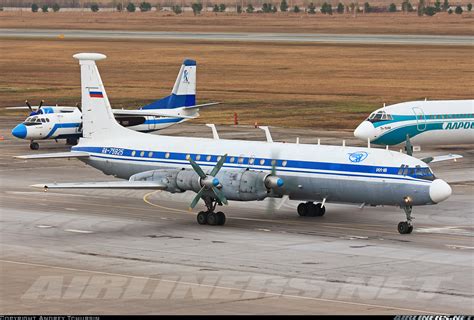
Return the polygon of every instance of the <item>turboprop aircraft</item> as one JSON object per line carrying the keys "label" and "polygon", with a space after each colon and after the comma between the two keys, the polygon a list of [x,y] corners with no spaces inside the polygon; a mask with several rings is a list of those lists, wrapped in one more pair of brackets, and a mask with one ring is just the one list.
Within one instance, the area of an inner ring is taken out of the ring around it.
{"label": "turboprop aircraft", "polygon": [[76,146],[72,147],[70,152],[21,156],[17,158],[26,159],[76,158],[107,174],[123,179],[123,181],[57,183],[33,185],[45,189],[59,188],[154,189],[177,193],[188,191],[197,192],[189,207],[193,209],[202,198],[207,209],[198,213],[197,220],[198,224],[224,225],[226,218],[223,212],[216,212],[217,205],[227,205],[229,200],[240,201],[256,201],[271,198],[287,197],[294,200],[302,200],[297,209],[299,216],[321,216],[325,214],[325,203],[330,202],[377,206],[386,205],[399,206],[405,211],[406,219],[398,224],[398,231],[404,235],[413,231],[412,208],[416,206],[436,204],[447,199],[451,194],[451,188],[444,180],[437,179],[425,162],[405,154],[384,149],[283,143],[273,142],[233,140],[201,138],[154,135],[133,131],[119,125],[116,121],[95,62],[107,57],[97,53],[79,53],[74,56],[80,63],[83,113],[83,135]]}
{"label": "turboprop aircraft", "polygon": [[[185,59],[182,65],[173,88],[171,95],[144,106],[139,110],[113,109],[113,113],[117,121],[123,126],[141,132],[154,132],[185,121],[199,117],[199,108],[217,104],[211,103],[196,105],[196,60]],[[30,140],[30,149],[35,150],[40,149],[37,140],[56,139],[66,139],[67,143],[74,146],[82,135],[82,113],[79,106],[43,106],[43,101],[37,106],[32,106],[26,101],[27,107],[14,107],[8,109],[22,109],[26,108],[30,109],[30,114],[23,123],[18,124],[12,131],[12,135],[20,139]],[[91,95],[100,98],[101,92],[91,92]]]}
{"label": "turboprop aircraft", "polygon": [[387,145],[396,145],[405,142],[408,135],[413,144],[422,145],[449,145],[470,144],[474,144],[474,100],[450,100],[428,101],[413,101],[400,103],[384,107],[375,111],[355,129],[354,136],[365,141],[370,140],[372,144]]}

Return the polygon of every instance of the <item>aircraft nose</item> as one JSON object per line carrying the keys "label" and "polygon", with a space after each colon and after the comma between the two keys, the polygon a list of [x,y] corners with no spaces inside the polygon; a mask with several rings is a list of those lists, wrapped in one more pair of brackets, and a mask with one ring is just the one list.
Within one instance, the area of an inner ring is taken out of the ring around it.
{"label": "aircraft nose", "polygon": [[354,134],[355,137],[366,141],[369,137],[372,141],[373,135],[374,127],[372,123],[368,121],[364,121],[355,129]]}
{"label": "aircraft nose", "polygon": [[435,179],[431,184],[429,190],[429,194],[431,199],[434,203],[438,203],[443,201],[449,198],[452,193],[452,190],[448,183],[441,179]]}
{"label": "aircraft nose", "polygon": [[11,131],[12,135],[18,138],[23,139],[27,136],[27,129],[25,125],[23,124],[19,124]]}

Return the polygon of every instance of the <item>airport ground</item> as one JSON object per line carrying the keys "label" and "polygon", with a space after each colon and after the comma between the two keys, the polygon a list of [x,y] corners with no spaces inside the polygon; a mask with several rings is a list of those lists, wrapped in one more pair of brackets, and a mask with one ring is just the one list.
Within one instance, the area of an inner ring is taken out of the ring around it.
{"label": "airport ground", "polygon": [[[0,124],[0,196],[1,210],[0,309],[3,314],[57,313],[88,314],[112,313],[117,314],[349,314],[473,314],[473,220],[474,152],[471,147],[423,149],[419,156],[456,152],[466,156],[459,161],[432,165],[436,175],[448,181],[454,190],[451,198],[441,204],[414,208],[415,230],[411,235],[399,235],[395,225],[404,218],[403,211],[394,207],[364,207],[328,203],[326,215],[321,218],[302,218],[294,211],[298,202],[288,201],[278,211],[268,212],[266,202],[244,203],[232,202],[222,210],[227,214],[227,224],[222,227],[199,226],[194,218],[200,207],[191,212],[186,209],[192,198],[190,193],[172,195],[160,192],[93,190],[44,191],[31,188],[31,184],[55,181],[102,181],[112,179],[76,160],[53,160],[27,161],[11,158],[15,155],[31,153],[26,142],[12,138],[8,131],[21,117],[1,116]],[[271,128],[275,140],[291,142],[300,137],[301,143],[316,143],[318,137],[324,137],[321,143],[340,144],[343,137],[348,145],[360,144],[346,131]],[[222,138],[264,140],[263,131],[251,127],[217,126]],[[198,124],[185,124],[167,129],[162,134],[211,137],[210,129]],[[48,141],[41,144],[41,153],[68,150],[63,144]]]}
{"label": "airport ground", "polygon": [[[169,12],[137,12],[133,13],[101,12],[93,13],[88,10],[83,12],[31,13],[33,12],[0,12],[0,28],[68,29],[122,30],[159,31],[210,32],[266,32],[289,33],[318,33],[341,34],[408,34],[443,35],[473,35],[473,29],[474,21],[472,13],[465,11],[462,15],[450,14],[443,12],[439,13],[432,17],[418,17],[416,12],[408,13],[379,13],[359,14],[355,16],[351,14],[342,14],[324,15],[318,12],[316,15],[283,13],[273,14],[243,14],[221,13],[217,14],[209,12],[196,16],[189,12],[177,16]],[[380,0],[385,2],[380,6],[388,6],[392,1]],[[460,1],[455,4],[467,4],[468,2]],[[368,1],[372,6],[377,4],[372,1]]]}

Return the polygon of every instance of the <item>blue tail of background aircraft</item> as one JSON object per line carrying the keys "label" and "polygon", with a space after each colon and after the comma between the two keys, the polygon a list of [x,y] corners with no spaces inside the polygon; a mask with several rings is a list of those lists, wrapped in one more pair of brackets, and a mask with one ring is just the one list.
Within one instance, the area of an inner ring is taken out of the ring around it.
{"label": "blue tail of background aircraft", "polygon": [[183,63],[180,70],[172,91],[172,94],[145,106],[141,109],[171,109],[183,107],[196,106],[196,60],[186,59]]}

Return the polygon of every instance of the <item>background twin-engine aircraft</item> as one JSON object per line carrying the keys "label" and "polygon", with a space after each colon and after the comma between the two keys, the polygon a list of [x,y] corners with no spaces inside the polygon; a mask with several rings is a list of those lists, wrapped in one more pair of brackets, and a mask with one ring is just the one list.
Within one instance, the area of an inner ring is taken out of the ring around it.
{"label": "background twin-engine aircraft", "polygon": [[[211,103],[196,105],[196,64],[194,60],[186,59],[182,65],[172,91],[171,95],[144,106],[138,110],[113,109],[113,113],[117,121],[123,126],[141,132],[149,133],[163,129],[175,124],[199,117],[198,108],[218,104]],[[39,147],[37,140],[54,139],[66,139],[68,144],[75,145],[82,134],[82,109],[78,106],[43,106],[43,101],[37,106],[32,106],[26,101],[27,107],[14,107],[9,109],[29,109],[31,113],[24,122],[17,125],[12,131],[12,135],[21,139],[30,140],[30,148],[36,151]],[[98,98],[102,98],[101,92],[90,92]]]}

